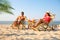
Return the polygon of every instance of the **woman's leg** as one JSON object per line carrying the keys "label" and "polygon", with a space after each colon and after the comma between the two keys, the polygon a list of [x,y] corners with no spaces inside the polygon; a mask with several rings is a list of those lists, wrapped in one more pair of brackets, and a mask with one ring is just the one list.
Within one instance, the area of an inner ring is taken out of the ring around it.
{"label": "woman's leg", "polygon": [[43,23],[43,19],[40,19],[35,25],[36,28],[39,24]]}

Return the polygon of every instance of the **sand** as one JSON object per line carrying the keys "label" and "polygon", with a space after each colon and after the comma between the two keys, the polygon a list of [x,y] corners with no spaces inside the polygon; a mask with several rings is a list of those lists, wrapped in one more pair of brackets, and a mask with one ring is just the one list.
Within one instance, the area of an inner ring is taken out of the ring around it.
{"label": "sand", "polygon": [[22,30],[18,29],[20,30],[13,29],[9,26],[11,25],[7,25],[1,24],[0,27],[0,40],[60,40],[60,31],[35,31],[31,29],[26,30]]}

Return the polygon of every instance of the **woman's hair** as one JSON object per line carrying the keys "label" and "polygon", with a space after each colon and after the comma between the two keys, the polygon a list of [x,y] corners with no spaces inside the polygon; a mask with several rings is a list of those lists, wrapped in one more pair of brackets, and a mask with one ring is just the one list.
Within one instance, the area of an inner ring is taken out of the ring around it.
{"label": "woman's hair", "polygon": [[46,14],[48,14],[48,16],[51,16],[50,13],[47,12]]}

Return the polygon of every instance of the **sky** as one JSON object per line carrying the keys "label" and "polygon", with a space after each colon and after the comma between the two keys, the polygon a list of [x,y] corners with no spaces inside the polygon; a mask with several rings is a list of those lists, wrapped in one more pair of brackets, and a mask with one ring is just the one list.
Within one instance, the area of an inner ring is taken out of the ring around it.
{"label": "sky", "polygon": [[23,11],[25,15],[28,19],[39,19],[43,18],[44,15],[46,11],[50,11],[51,13],[55,14],[55,18],[54,21],[60,21],[60,0],[10,0],[8,1],[12,4],[10,5],[16,10],[11,10],[14,14],[15,15],[7,14],[0,14],[0,21],[14,21],[21,13]]}

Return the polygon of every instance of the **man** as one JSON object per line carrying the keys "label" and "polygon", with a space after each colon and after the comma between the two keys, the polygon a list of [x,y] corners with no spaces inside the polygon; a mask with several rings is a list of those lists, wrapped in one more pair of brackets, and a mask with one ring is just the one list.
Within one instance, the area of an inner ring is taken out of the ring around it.
{"label": "man", "polygon": [[24,12],[21,12],[21,16],[18,16],[16,20],[17,22],[18,20],[18,24],[24,24],[24,22],[26,18],[26,16],[24,16]]}
{"label": "man", "polygon": [[13,25],[18,26],[18,29],[20,25],[20,29],[22,29],[21,26],[24,28],[26,26],[24,26],[26,18],[26,16],[24,16],[24,12],[21,12],[21,16],[18,16],[16,20],[13,24]]}

